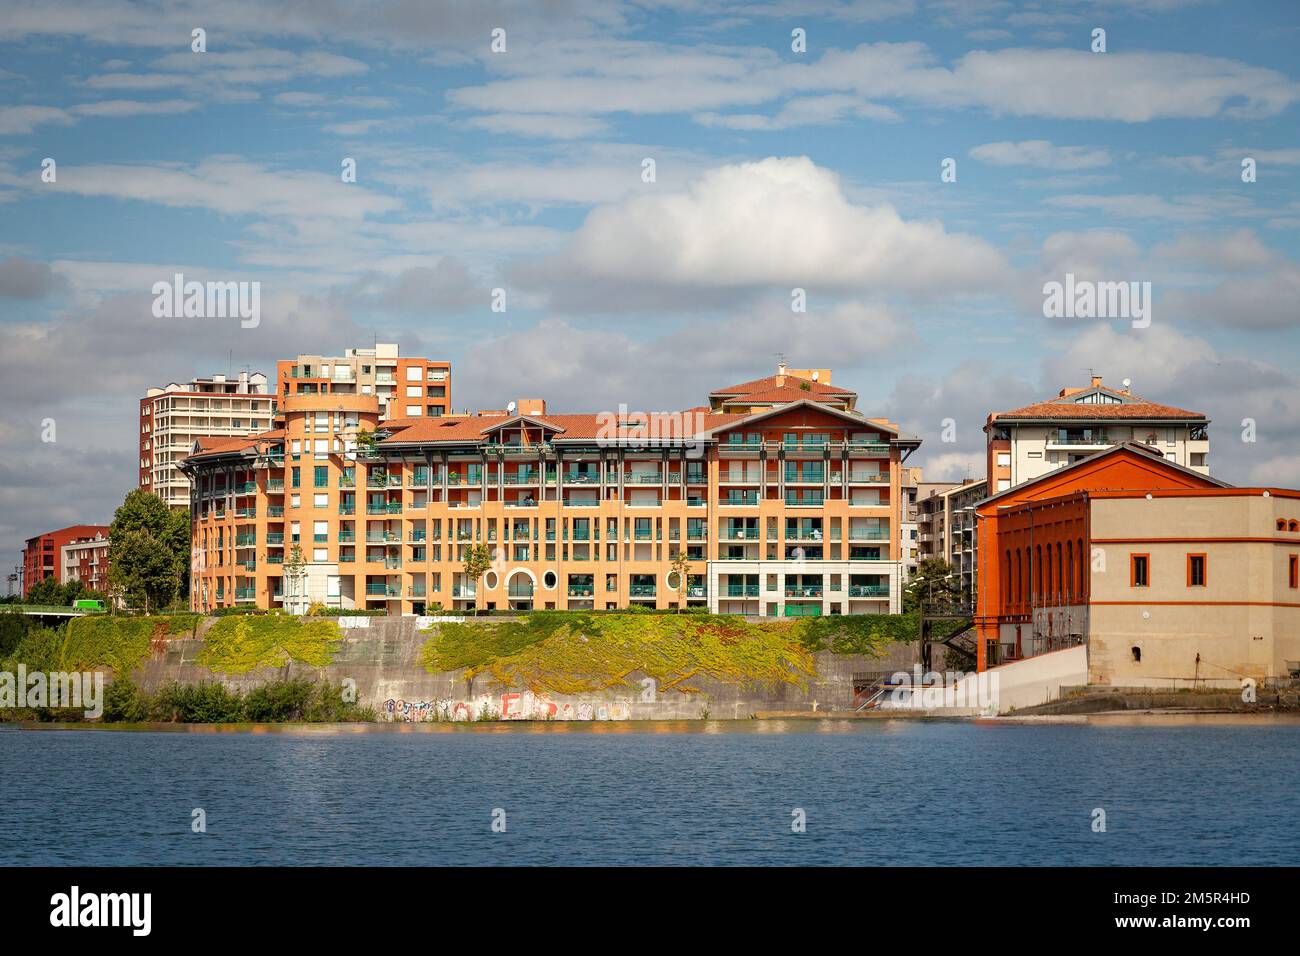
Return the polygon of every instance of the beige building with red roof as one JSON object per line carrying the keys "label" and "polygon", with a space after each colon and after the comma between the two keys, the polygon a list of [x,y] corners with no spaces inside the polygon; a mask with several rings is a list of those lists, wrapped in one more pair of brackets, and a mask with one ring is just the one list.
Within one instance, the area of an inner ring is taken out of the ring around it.
{"label": "beige building with red roof", "polygon": [[997,494],[1117,444],[1134,441],[1158,450],[1167,460],[1205,475],[1209,474],[1208,418],[1201,413],[1157,403],[1131,394],[1127,382],[1119,389],[1103,386],[1102,376],[1093,376],[1088,387],[1065,388],[1054,398],[1009,411],[991,413],[986,422],[988,494]]}
{"label": "beige building with red roof", "polygon": [[[238,603],[303,611],[312,603],[419,615],[433,610],[582,609],[705,607],[718,612],[781,617],[898,612],[904,576],[905,460],[921,443],[886,420],[867,418],[855,409],[856,393],[829,385],[830,371],[780,368],[775,376],[712,392],[708,404],[676,413],[551,413],[539,399],[522,399],[503,410],[473,415],[384,417],[377,396],[330,388],[281,395],[283,429],[248,439],[198,444],[182,468],[194,482],[192,608],[202,611]],[[493,566],[478,582],[464,575],[465,552],[479,543],[493,551]],[[296,547],[304,560],[301,573],[285,574]],[[689,563],[683,579],[672,568],[679,551]]]}

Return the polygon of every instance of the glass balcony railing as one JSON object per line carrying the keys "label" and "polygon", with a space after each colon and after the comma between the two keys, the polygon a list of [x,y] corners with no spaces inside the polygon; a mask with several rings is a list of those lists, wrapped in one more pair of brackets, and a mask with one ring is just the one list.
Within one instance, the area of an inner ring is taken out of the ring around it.
{"label": "glass balcony railing", "polygon": [[889,587],[886,585],[849,585],[849,597],[883,597],[887,598],[889,595]]}
{"label": "glass balcony railing", "polygon": [[755,506],[758,502],[758,497],[757,492],[730,492],[721,503],[730,506]]}
{"label": "glass balcony railing", "polygon": [[508,589],[509,596],[513,598],[532,598],[534,590],[531,584],[523,585],[517,585],[511,584]]}
{"label": "glass balcony railing", "polygon": [[821,507],[824,503],[824,495],[820,493],[788,493],[785,496],[785,505],[795,507]]}
{"label": "glass balcony railing", "polygon": [[760,536],[760,532],[758,528],[728,528],[724,530],[723,536],[725,540],[757,540]]}
{"label": "glass balcony railing", "polygon": [[725,586],[725,596],[730,597],[759,597],[759,585],[755,584],[729,584]]}
{"label": "glass balcony railing", "polygon": [[569,597],[593,597],[595,592],[594,585],[590,584],[582,585],[571,585],[568,586],[567,592]]}
{"label": "glass balcony railing", "polygon": [[631,597],[654,597],[656,594],[656,585],[652,584],[631,584],[628,589]]}
{"label": "glass balcony railing", "polygon": [[270,505],[267,509],[267,513],[268,517],[276,518],[284,516],[284,505]]}
{"label": "glass balcony railing", "polygon": [[820,585],[793,585],[787,584],[784,592],[786,597],[819,598],[823,596],[823,587]]}
{"label": "glass balcony railing", "polygon": [[888,539],[889,533],[887,529],[879,528],[870,528],[868,529],[850,529],[849,536],[849,541],[882,541]]}
{"label": "glass balcony railing", "polygon": [[284,534],[281,532],[271,532],[266,534],[266,543],[269,545],[282,545],[284,542]]}
{"label": "glass balcony railing", "polygon": [[[256,587],[235,588],[235,601],[256,600]],[[222,598],[223,594],[218,594],[218,599]]]}

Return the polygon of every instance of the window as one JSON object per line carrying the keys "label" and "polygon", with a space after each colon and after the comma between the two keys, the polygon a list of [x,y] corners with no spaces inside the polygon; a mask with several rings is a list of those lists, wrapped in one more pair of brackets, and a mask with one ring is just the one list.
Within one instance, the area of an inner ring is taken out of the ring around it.
{"label": "window", "polygon": [[314,487],[319,488],[323,488],[328,487],[328,466],[314,466]]}
{"label": "window", "polygon": [[406,386],[406,397],[411,398],[419,398],[423,396],[423,391],[421,386]]}
{"label": "window", "polygon": [[1011,457],[1009,452],[999,452],[997,455],[997,467],[1009,467],[1011,463],[1010,459]]}
{"label": "window", "polygon": [[[409,382],[420,382],[423,380],[425,371],[423,366],[412,365],[406,367],[406,380]],[[416,393],[418,395],[418,388]]]}
{"label": "window", "polygon": [[1206,554],[1187,554],[1187,587],[1206,587]]}
{"label": "window", "polygon": [[1289,557],[1289,566],[1288,570],[1289,586],[1292,590],[1300,587],[1300,555],[1292,554]]}
{"label": "window", "polygon": [[1130,559],[1130,587],[1149,587],[1149,554],[1131,554]]}
{"label": "window", "polygon": [[328,493],[318,493],[313,495],[313,506],[316,508],[324,508],[328,507]]}

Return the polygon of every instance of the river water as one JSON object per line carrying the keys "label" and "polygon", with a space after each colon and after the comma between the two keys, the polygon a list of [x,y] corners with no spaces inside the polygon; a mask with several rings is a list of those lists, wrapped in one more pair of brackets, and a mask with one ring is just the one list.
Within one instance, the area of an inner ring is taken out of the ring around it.
{"label": "river water", "polygon": [[[863,720],[676,723],[402,725],[212,732],[0,729],[0,865],[248,865],[680,864],[823,865],[1038,864],[1295,865],[1300,857],[1300,722],[1285,719],[1179,718],[1167,721],[1095,719],[1073,722]],[[192,832],[200,809],[207,832]],[[1106,832],[1094,831],[1101,810]]]}

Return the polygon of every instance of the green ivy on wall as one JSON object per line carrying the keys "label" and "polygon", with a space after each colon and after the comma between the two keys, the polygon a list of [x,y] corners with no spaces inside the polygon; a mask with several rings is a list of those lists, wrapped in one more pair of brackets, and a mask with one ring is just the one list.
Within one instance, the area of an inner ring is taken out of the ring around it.
{"label": "green ivy on wall", "polygon": [[[728,615],[589,614],[557,611],[532,613],[519,620],[438,624],[422,649],[422,663],[430,673],[465,668],[467,678],[487,673],[498,683],[564,694],[591,692],[628,684],[633,673],[654,678],[660,690],[694,691],[690,681],[698,676],[729,684],[791,684],[803,687],[816,673],[811,653],[822,650],[879,656],[890,643],[905,639],[909,623],[880,616],[887,624],[867,625],[868,617],[808,618],[787,621],[755,622]],[[916,620],[912,617],[910,639],[915,639]]]}
{"label": "green ivy on wall", "polygon": [[332,620],[307,620],[286,615],[264,616],[231,616],[219,618],[206,633],[203,646],[198,655],[198,662],[216,672],[239,674],[260,668],[281,666],[291,661],[318,667],[326,666],[331,662],[340,641],[337,625]]}

